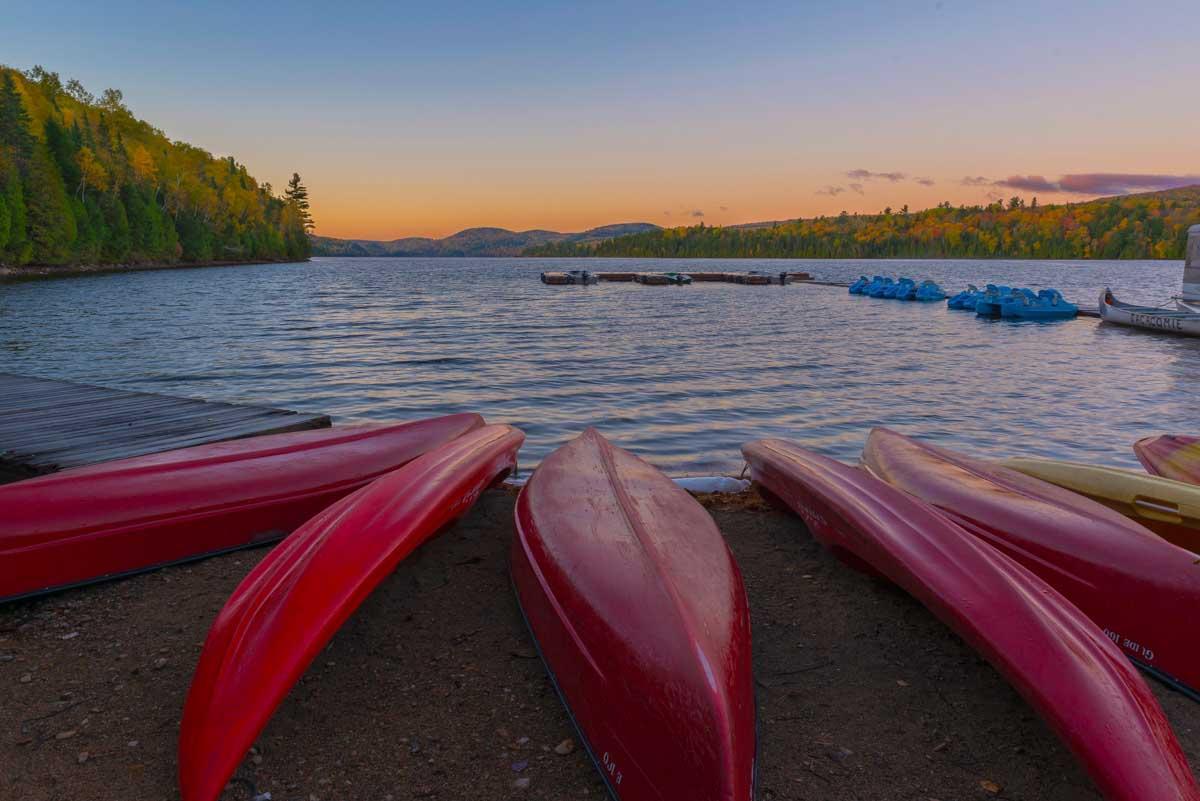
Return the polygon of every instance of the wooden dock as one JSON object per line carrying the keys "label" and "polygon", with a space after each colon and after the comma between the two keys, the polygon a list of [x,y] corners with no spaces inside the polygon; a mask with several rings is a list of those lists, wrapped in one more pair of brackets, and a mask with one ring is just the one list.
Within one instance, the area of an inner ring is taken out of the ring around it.
{"label": "wooden dock", "polygon": [[0,481],[9,481],[95,463],[257,435],[329,427],[329,416],[233,403],[216,402],[108,388],[63,381],[0,373]]}

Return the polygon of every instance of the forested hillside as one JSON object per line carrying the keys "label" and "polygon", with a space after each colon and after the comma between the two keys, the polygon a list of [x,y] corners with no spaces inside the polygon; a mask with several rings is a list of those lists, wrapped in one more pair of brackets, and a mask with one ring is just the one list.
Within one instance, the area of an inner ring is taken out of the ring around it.
{"label": "forested hillside", "polygon": [[944,203],[935,208],[915,212],[887,209],[876,215],[847,214],[790,221],[766,226],[713,227],[702,225],[631,235],[594,243],[549,243],[526,251],[526,255],[719,258],[935,258],[1128,259],[1182,259],[1188,226],[1200,222],[1200,187],[1193,186],[1161,192],[1106,198],[1076,204],[1044,205],[1014,197],[1006,203],[957,207]]}
{"label": "forested hillside", "polygon": [[307,193],[297,174],[281,197],[276,197],[268,184],[260,185],[233,157],[219,159],[194,145],[172,141],[161,131],[136,117],[125,107],[120,91],[109,89],[96,99],[76,80],[62,81],[57,74],[37,67],[25,73],[0,66],[0,265],[132,264],[303,259],[309,256]]}

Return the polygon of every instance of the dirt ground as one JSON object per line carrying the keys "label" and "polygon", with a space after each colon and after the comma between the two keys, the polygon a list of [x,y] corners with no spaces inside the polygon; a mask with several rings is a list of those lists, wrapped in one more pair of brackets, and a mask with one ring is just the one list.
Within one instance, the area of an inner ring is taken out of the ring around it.
{"label": "dirt ground", "polygon": [[[359,609],[282,704],[222,799],[233,801],[270,791],[273,801],[399,801],[403,799],[602,799],[605,793],[545,675],[513,600],[505,563],[512,532],[512,493],[489,491],[465,520],[415,553]],[[759,800],[952,801],[993,798],[1056,801],[1100,798],[1065,749],[995,671],[908,596],[847,569],[814,544],[799,520],[747,496],[707,503],[742,566],[752,611],[760,735]],[[0,801],[161,801],[178,798],[175,751],[181,708],[209,624],[232,589],[267,551],[256,549],[0,608]],[[1153,684],[1193,766],[1200,765],[1200,705]]]}

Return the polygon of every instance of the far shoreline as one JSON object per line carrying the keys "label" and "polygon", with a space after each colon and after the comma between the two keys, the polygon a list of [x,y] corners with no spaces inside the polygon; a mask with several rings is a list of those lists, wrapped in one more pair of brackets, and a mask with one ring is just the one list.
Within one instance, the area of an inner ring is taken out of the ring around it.
{"label": "far shoreline", "polygon": [[50,265],[0,266],[0,280],[12,280],[66,277],[111,273],[123,273],[145,271],[235,266],[249,266],[265,264],[287,264],[309,262],[311,258],[302,259],[257,259],[249,261],[233,260],[218,260],[194,262],[186,262],[131,264],[108,264]]}

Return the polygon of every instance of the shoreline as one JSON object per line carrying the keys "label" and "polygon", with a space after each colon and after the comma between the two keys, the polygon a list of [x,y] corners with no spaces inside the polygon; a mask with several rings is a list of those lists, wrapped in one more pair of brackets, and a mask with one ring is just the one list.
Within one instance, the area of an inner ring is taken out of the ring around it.
{"label": "shoreline", "polygon": [[121,273],[160,270],[183,269],[234,266],[248,266],[264,264],[278,264],[299,263],[311,261],[311,257],[303,260],[275,259],[259,259],[248,261],[232,260],[217,260],[198,262],[155,263],[139,264],[105,264],[101,265],[89,264],[56,266],[52,265],[0,266],[0,280],[50,278],[109,273]]}

